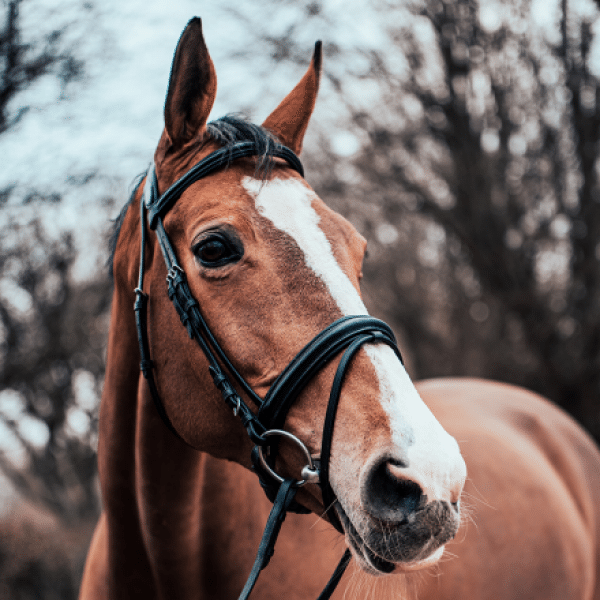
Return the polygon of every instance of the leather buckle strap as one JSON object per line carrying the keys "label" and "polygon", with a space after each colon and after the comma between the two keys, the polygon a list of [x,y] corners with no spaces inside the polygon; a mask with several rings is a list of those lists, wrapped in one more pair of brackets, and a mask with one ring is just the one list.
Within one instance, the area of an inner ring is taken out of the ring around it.
{"label": "leather buckle strap", "polygon": [[[167,277],[168,294],[183,324],[186,328],[191,339],[196,339],[214,371],[223,374],[217,358],[221,362],[246,395],[256,406],[260,406],[263,401],[254,391],[234,366],[215,338],[203,317],[198,303],[193,296],[184,271],[177,262],[177,258],[160,219],[156,231],[161,249],[169,271]],[[246,415],[251,412],[246,406]]]}
{"label": "leather buckle strap", "polygon": [[287,513],[288,509],[292,503],[296,494],[297,488],[293,479],[286,479],[280,486],[268,519],[266,524],[253,567],[238,600],[247,600],[254,587],[260,573],[268,564],[274,553],[274,546]]}

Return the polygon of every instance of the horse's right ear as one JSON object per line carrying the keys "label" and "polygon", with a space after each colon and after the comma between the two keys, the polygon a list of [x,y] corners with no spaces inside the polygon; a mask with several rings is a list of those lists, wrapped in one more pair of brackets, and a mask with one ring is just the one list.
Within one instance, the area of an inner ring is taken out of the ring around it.
{"label": "horse's right ear", "polygon": [[165,131],[162,142],[168,147],[178,148],[203,133],[215,99],[217,83],[215,69],[203,37],[201,18],[195,17],[189,21],[179,40],[173,60],[164,111]]}
{"label": "horse's right ear", "polygon": [[305,133],[311,116],[314,109],[321,75],[322,55],[322,45],[319,40],[315,45],[313,57],[307,72],[297,85],[263,123],[263,127],[274,133],[279,139],[283,143],[297,154],[301,153]]}

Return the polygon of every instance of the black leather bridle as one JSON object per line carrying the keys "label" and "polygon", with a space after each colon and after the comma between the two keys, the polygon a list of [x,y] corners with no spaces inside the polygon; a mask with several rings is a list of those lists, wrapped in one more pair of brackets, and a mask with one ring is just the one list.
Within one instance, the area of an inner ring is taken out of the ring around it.
{"label": "black leather bridle", "polygon": [[[333,525],[343,534],[343,529],[333,507],[337,499],[329,483],[329,462],[335,417],[345,374],[353,357],[365,343],[384,343],[390,346],[402,361],[393,333],[387,324],[369,316],[348,316],[336,320],[303,348],[279,375],[263,398],[259,397],[232,364],[205,322],[197,300],[193,297],[182,268],[163,226],[163,218],[189,185],[227,166],[232,160],[260,155],[262,151],[254,141],[243,141],[213,152],[198,163],[159,196],[154,164],[148,169],[141,202],[141,244],[139,277],[134,308],[140,352],[140,368],[147,381],[157,411],[168,428],[181,439],[168,416],[155,383],[147,333],[147,309],[148,295],[143,291],[145,252],[148,225],[155,232],[166,264],[168,294],[190,337],[196,340],[208,360],[210,373],[225,402],[240,419],[255,447],[252,453],[252,463],[264,490],[273,504],[252,571],[238,600],[247,600],[261,570],[265,568],[273,554],[275,542],[287,511],[310,513],[294,500],[297,489],[306,482],[320,484],[325,509]],[[321,452],[318,470],[302,441],[282,429],[290,406],[317,372],[344,350],[334,378],[324,421]],[[305,455],[308,463],[302,471],[302,480],[280,477],[273,469],[279,437],[286,437],[298,445]],[[303,176],[303,168],[297,156],[287,147],[276,143],[272,149],[272,157],[279,159]],[[348,548],[318,600],[327,600],[333,592],[350,560]],[[233,385],[230,377],[259,410],[255,414]]]}

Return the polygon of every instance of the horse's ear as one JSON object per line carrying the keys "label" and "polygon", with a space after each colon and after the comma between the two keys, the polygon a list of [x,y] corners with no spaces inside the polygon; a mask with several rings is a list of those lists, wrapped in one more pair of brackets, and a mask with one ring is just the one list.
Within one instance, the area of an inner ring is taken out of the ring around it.
{"label": "horse's ear", "polygon": [[215,69],[203,37],[201,19],[197,17],[190,20],[180,38],[174,55],[164,112],[166,137],[172,146],[179,147],[201,134],[204,130],[215,99],[217,86]]}
{"label": "horse's ear", "polygon": [[287,146],[297,154],[300,154],[305,133],[315,105],[320,80],[322,57],[322,45],[319,40],[315,45],[313,57],[307,72],[297,85],[263,123],[264,127],[272,132]]}

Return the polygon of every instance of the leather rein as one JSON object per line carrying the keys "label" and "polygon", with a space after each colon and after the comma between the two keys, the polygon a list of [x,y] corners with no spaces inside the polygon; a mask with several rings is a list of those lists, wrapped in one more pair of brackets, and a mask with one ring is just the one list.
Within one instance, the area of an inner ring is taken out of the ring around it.
{"label": "leather rein", "polygon": [[[167,289],[169,297],[190,337],[196,340],[208,361],[210,374],[224,401],[241,421],[254,445],[252,453],[253,467],[266,494],[273,504],[252,570],[238,600],[247,600],[261,571],[266,567],[272,555],[279,531],[288,511],[303,513],[311,512],[293,500],[298,488],[308,482],[320,484],[324,507],[334,527],[343,534],[344,530],[333,508],[337,498],[329,482],[329,463],[335,418],[345,374],[353,357],[365,343],[386,343],[402,359],[393,333],[387,324],[369,316],[346,316],[335,321],[304,347],[278,376],[263,399],[257,395],[230,361],[203,318],[198,301],[194,298],[163,225],[163,218],[189,185],[229,165],[233,160],[261,155],[261,149],[253,141],[243,141],[215,151],[200,161],[160,196],[154,164],[148,170],[140,204],[141,240],[139,276],[134,307],[140,354],[140,368],[148,384],[156,409],[165,424],[178,438],[182,439],[169,419],[155,383],[147,333],[147,304],[150,297],[143,291],[145,252],[148,227],[155,231],[167,268]],[[317,372],[342,351],[344,351],[333,381],[324,422],[320,460],[317,467],[304,443],[292,434],[282,429],[290,406]],[[307,464],[302,470],[302,480],[281,477],[274,470],[274,462],[280,437],[287,438],[296,444],[306,457]],[[317,600],[329,599],[349,563],[351,556],[348,548]],[[272,148],[273,157],[283,160],[303,177],[302,163],[289,148],[277,143]],[[259,410],[255,414],[233,385],[232,379]]]}

